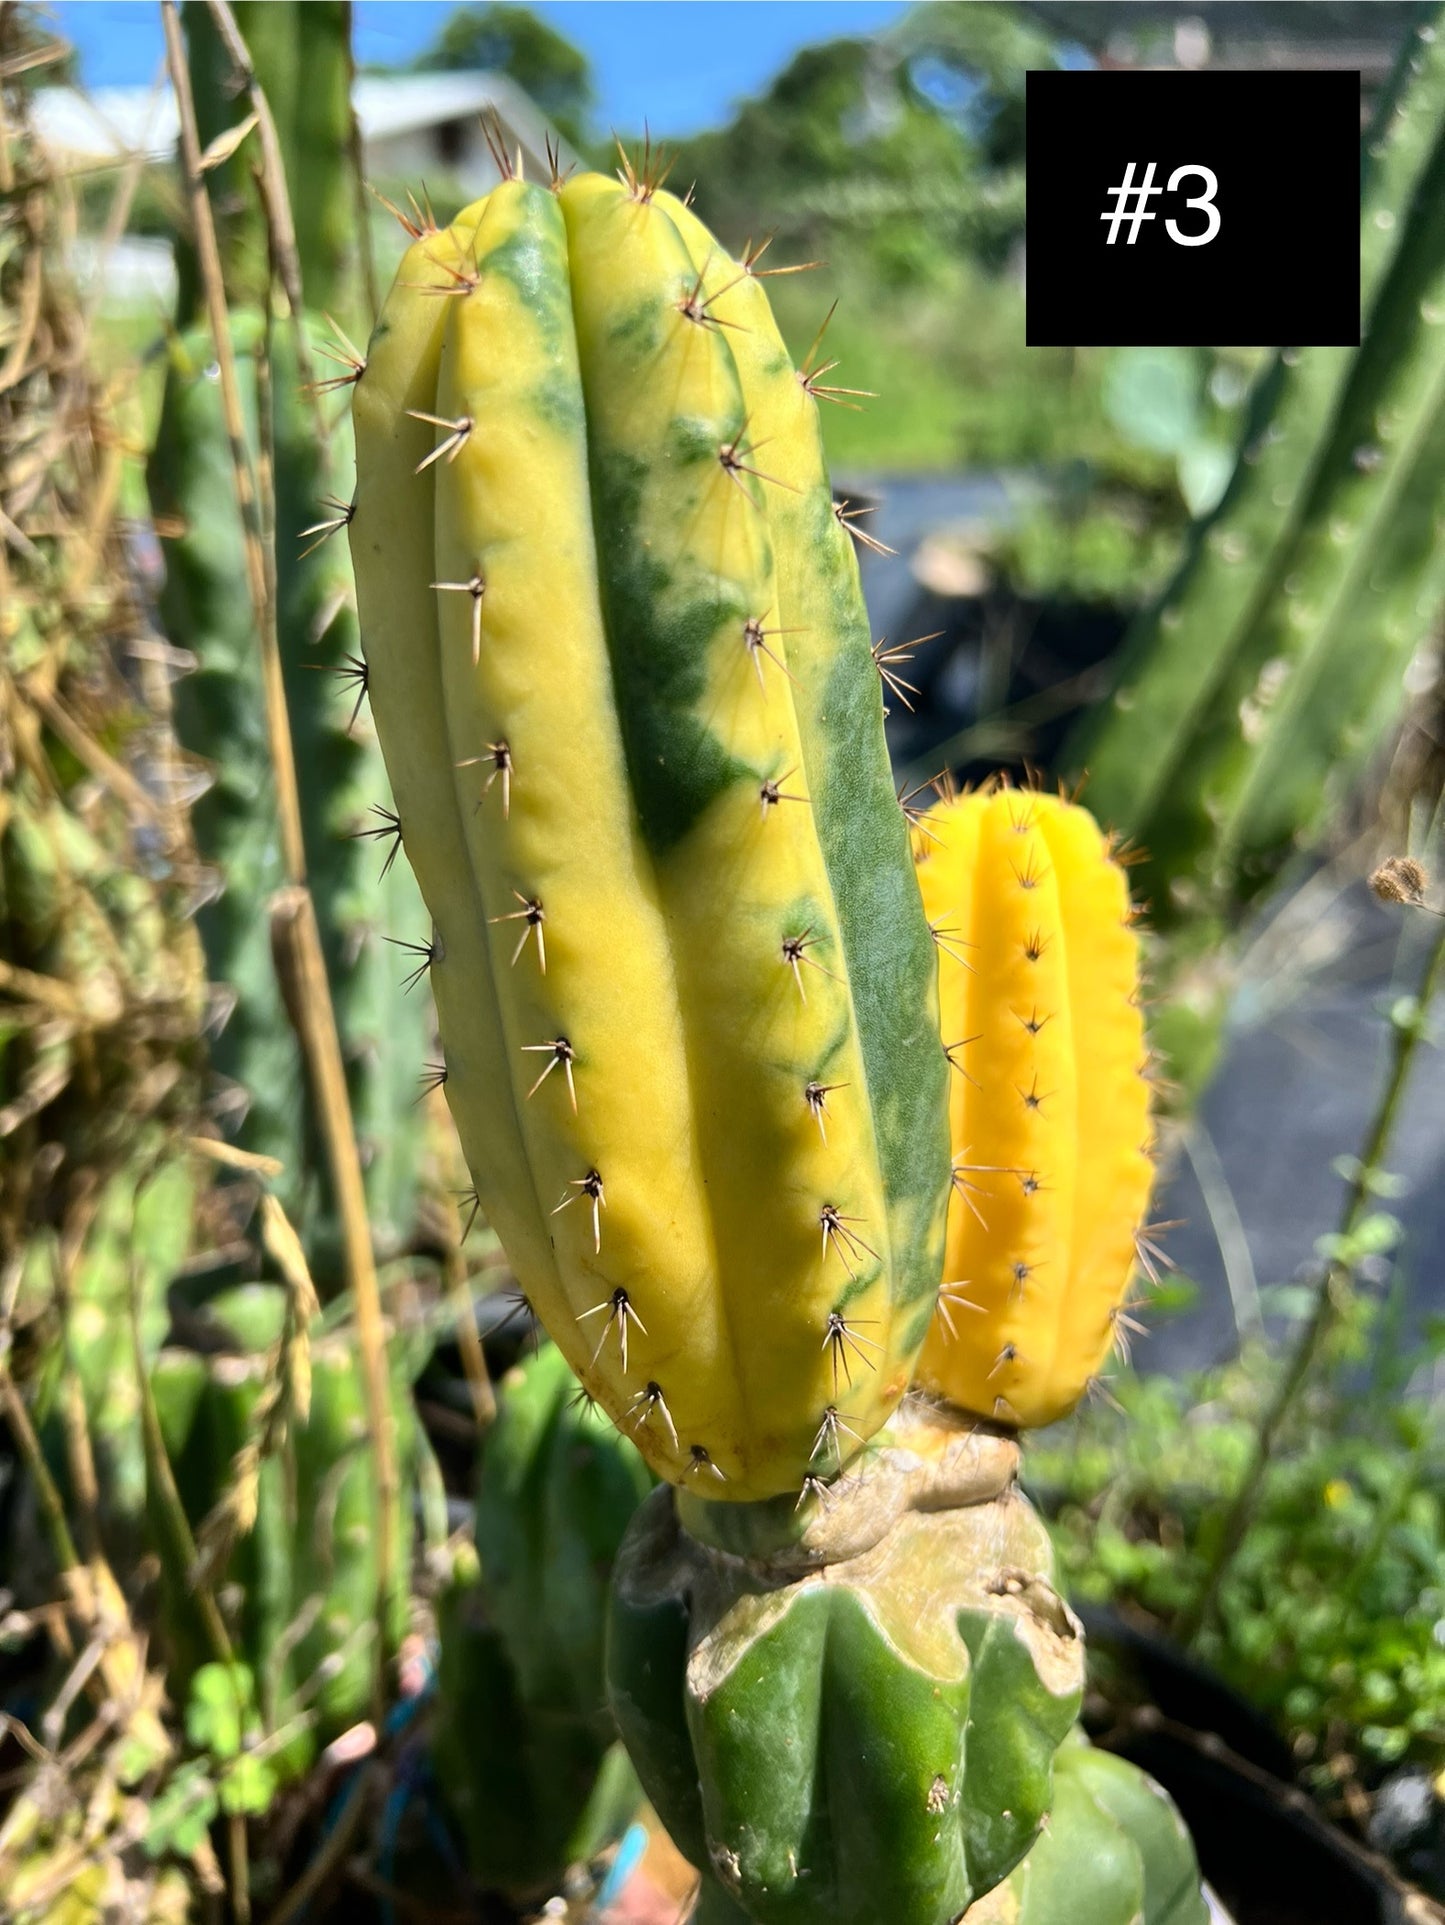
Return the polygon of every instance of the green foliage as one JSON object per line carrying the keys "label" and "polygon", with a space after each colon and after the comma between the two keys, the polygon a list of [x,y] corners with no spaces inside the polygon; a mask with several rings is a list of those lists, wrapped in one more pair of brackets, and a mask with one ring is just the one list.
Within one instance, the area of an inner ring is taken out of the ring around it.
{"label": "green foliage", "polygon": [[990,560],[1016,594],[1050,600],[1135,605],[1166,572],[1174,556],[1176,520],[1158,498],[1122,488],[1108,489],[1089,473],[1081,490],[1072,487],[1066,474],[1057,495],[1025,515],[1017,525],[1004,531],[989,547]]}
{"label": "green foliage", "polygon": [[[1380,1329],[1382,1312],[1365,1302],[1352,1315],[1298,1434],[1267,1472],[1257,1516],[1225,1578],[1215,1625],[1202,1635],[1197,1649],[1238,1691],[1273,1718],[1323,1790],[1335,1788],[1342,1769],[1367,1782],[1403,1759],[1439,1772],[1445,1759],[1445,1439],[1427,1404],[1404,1395],[1408,1371],[1445,1351],[1445,1327],[1432,1328],[1424,1350],[1405,1360]],[[1241,1363],[1179,1383],[1124,1374],[1112,1385],[1122,1410],[1092,1409],[1034,1443],[1026,1460],[1027,1481],[1049,1513],[1072,1596],[1139,1610],[1167,1630],[1198,1594],[1230,1500],[1246,1470],[1258,1420],[1274,1381],[1269,1360],[1253,1351]]]}
{"label": "green foliage", "polygon": [[1211,392],[1219,388],[1238,396],[1228,363],[1220,362],[1217,373],[1224,381],[1208,379],[1214,356],[1208,351],[1167,348],[1119,348],[1110,357],[1104,379],[1103,403],[1106,416],[1130,445],[1167,457],[1174,462],[1180,496],[1190,512],[1196,515],[1211,511],[1222,494],[1233,467],[1233,448],[1217,427],[1218,412],[1210,407]]}
{"label": "green foliage", "polygon": [[915,87],[905,62],[890,58],[875,41],[841,39],[803,49],[761,97],[743,104],[728,127],[681,143],[674,172],[683,183],[696,179],[698,212],[727,239],[741,243],[762,208],[788,247],[827,252],[836,265],[839,239],[883,286],[914,289],[934,283],[937,267],[975,219],[993,239],[1018,228],[1022,209],[1010,200],[997,214],[976,193],[968,139]]}
{"label": "green foliage", "polygon": [[416,71],[482,70],[506,74],[520,86],[556,130],[578,149],[587,145],[589,117],[596,100],[588,59],[563,35],[524,4],[457,6],[448,16],[434,40],[411,64]]}
{"label": "green foliage", "polygon": [[741,104],[729,125],[680,143],[674,178],[696,182],[699,211],[733,246],[776,230],[783,248],[826,257],[836,272],[868,289],[937,297],[947,291],[951,268],[968,255],[997,267],[1023,233],[1022,124],[1025,71],[1052,62],[1050,41],[1012,8],[983,4],[920,6],[894,29],[873,39],[843,38],[803,48],[761,96]]}
{"label": "green foliage", "polygon": [[[836,295],[838,304],[820,344],[820,358],[839,360],[831,380],[866,392],[854,406],[830,405],[822,410],[825,440],[833,470],[844,476],[888,471],[1002,467],[1064,468],[1129,498],[1129,514],[1144,523],[1160,522],[1161,541],[1176,542],[1185,520],[1174,492],[1174,462],[1131,444],[1105,410],[1104,388],[1113,356],[1108,350],[1025,349],[1022,287],[1010,276],[996,274],[966,255],[933,260],[929,290],[882,286],[865,258],[844,239],[839,246],[829,240],[825,270],[769,281],[770,299],[795,364],[802,365]],[[807,259],[813,250],[779,237],[760,265]],[[759,209],[749,231],[766,227]]]}
{"label": "green foliage", "polygon": [[252,1670],[244,1663],[215,1661],[202,1665],[192,1677],[184,1708],[185,1736],[194,1753],[170,1771],[148,1802],[146,1827],[140,1842],[147,1856],[195,1859],[205,1847],[210,1826],[220,1816],[260,1815],[268,1809],[280,1786],[282,1775],[267,1744]]}
{"label": "green foliage", "polygon": [[253,1673],[245,1664],[213,1662],[201,1667],[192,1679],[185,1715],[186,1736],[192,1745],[209,1756],[218,1772],[218,1805],[227,1814],[264,1812],[277,1788],[278,1780],[267,1761],[256,1752],[263,1733]]}
{"label": "green foliage", "polygon": [[1036,20],[1017,6],[990,4],[985,0],[935,0],[915,7],[882,38],[907,61],[913,86],[968,133],[982,160],[991,168],[1018,167],[1024,159],[1024,115],[1027,72],[1055,64],[1055,40]]}

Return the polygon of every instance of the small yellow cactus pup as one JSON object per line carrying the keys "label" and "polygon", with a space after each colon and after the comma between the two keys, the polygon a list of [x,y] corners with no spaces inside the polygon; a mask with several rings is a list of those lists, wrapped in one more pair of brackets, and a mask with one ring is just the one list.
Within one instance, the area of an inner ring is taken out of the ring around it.
{"label": "small yellow cactus pup", "polygon": [[944,1041],[955,1070],[949,1104],[954,1170],[943,1289],[918,1369],[918,1383],[968,1412],[1011,1426],[1040,1426],[1062,1418],[1076,1405],[1110,1353],[1128,1342],[1130,1282],[1149,1249],[1139,1241],[1152,1183],[1150,1095],[1139,1001],[1139,947],[1125,874],[1107,839],[1086,809],[1054,796],[998,785],[942,801],[919,827],[917,850],[922,895],[937,941]]}

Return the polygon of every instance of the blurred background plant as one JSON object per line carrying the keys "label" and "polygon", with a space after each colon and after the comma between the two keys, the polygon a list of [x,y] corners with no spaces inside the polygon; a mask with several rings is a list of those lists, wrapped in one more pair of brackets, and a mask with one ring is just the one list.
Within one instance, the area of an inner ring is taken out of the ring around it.
{"label": "blurred background plant", "polygon": [[[551,127],[569,158],[611,165],[609,83],[577,41],[648,32],[633,10],[391,9],[394,58],[354,64],[365,37],[344,4],[187,5],[168,25],[172,81],[86,102],[97,31],[66,7],[79,64],[43,15],[0,4],[0,1228],[0,1889],[20,1924],[264,1915],[584,1916],[612,1898],[637,1851],[636,1792],[602,1713],[596,1654],[605,1572],[646,1472],[628,1447],[568,1403],[556,1353],[538,1354],[426,1071],[429,932],[397,841],[361,681],[344,523],[351,489],[347,386],[408,221],[449,217],[494,177],[479,111],[538,169]],[[1154,905],[1152,1039],[1169,1075],[1160,1202],[1180,1271],[1152,1293],[1153,1340],[1027,1462],[1076,1599],[1096,1610],[1090,1727],[1125,1751],[1193,1718],[1284,1811],[1296,1780],[1389,1905],[1405,1880],[1445,1898],[1445,1540],[1437,1401],[1445,1127],[1430,1024],[1441,898],[1426,878],[1368,891],[1385,856],[1438,858],[1445,471],[1445,61],[1431,8],[1114,5],[897,5],[871,33],[822,8],[750,95],[673,131],[673,176],[731,248],[769,241],[770,292],[795,359],[837,364],[825,428],[839,491],[876,507],[864,584],[904,685],[888,697],[900,782],[1032,768],[1068,781],[1148,854],[1139,885]],[[1359,65],[1366,91],[1361,350],[1025,349],[1024,73],[1050,64],[1257,64]],[[1210,1680],[1206,1708],[1159,1668],[1184,1661]],[[148,59],[162,54],[161,9],[132,8]],[[1288,1915],[1246,1888],[1228,1893],[1242,1921]]]}

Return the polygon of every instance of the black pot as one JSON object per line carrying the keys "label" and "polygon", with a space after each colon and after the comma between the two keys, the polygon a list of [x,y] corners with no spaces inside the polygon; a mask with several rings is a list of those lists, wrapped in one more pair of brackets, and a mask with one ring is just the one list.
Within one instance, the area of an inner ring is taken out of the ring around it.
{"label": "black pot", "polygon": [[1150,1773],[1172,1795],[1193,1835],[1203,1873],[1239,1925],[1415,1925],[1424,1914],[1409,1910],[1410,1891],[1386,1862],[1330,1824],[1294,1779],[1290,1752],[1272,1726],[1213,1672],[1157,1634],[1136,1626],[1109,1609],[1082,1608],[1093,1670],[1109,1679],[1110,1711],[1086,1714],[1092,1737]]}

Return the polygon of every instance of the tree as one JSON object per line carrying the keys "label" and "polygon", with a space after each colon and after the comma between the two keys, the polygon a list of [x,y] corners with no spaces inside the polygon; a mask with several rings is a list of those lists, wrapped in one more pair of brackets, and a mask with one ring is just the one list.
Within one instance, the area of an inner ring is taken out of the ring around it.
{"label": "tree", "polygon": [[1025,70],[1054,64],[1053,42],[1015,8],[979,0],[939,0],[915,9],[878,37],[835,39],[803,48],[758,98],[742,103],[728,125],[681,143],[674,179],[696,183],[699,210],[734,245],[761,225],[778,230],[785,243],[809,253],[865,260],[885,285],[920,287],[948,272],[950,262],[965,252],[993,265],[1007,258],[1024,229],[1023,115]]}
{"label": "tree", "polygon": [[433,43],[412,63],[417,71],[485,70],[504,73],[521,87],[560,133],[575,146],[586,146],[588,118],[595,98],[589,62],[584,54],[539,16],[521,4],[490,4],[459,7],[450,15]]}
{"label": "tree", "polygon": [[939,111],[954,119],[970,136],[984,165],[993,170],[1023,166],[1025,82],[1028,70],[1052,67],[1058,63],[1057,42],[1050,30],[1017,6],[988,4],[983,0],[935,0],[934,4],[917,6],[884,37],[908,65],[913,84]]}

